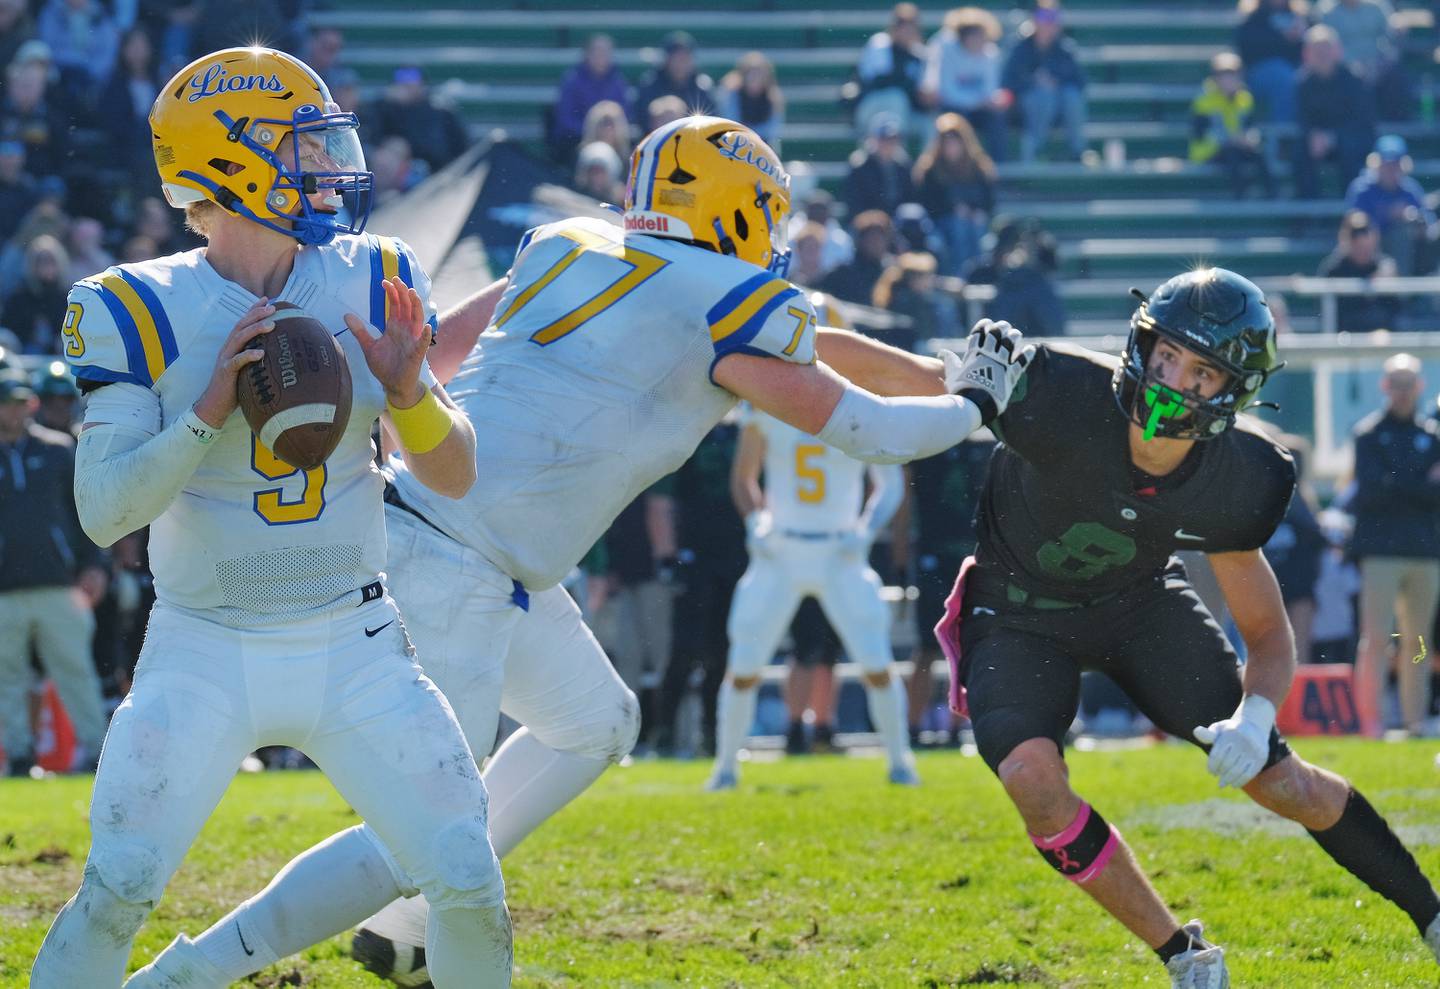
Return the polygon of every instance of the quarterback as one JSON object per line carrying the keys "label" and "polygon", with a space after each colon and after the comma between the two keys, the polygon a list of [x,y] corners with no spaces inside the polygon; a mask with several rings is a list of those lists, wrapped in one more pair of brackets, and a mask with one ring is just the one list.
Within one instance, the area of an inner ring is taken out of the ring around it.
{"label": "quarterback", "polygon": [[[632,499],[685,461],[705,435],[741,398],[859,460],[895,464],[949,447],[998,415],[1033,352],[1008,325],[984,323],[972,335],[964,358],[918,359],[849,333],[825,334],[820,354],[851,365],[845,377],[817,359],[816,317],[808,299],[784,279],[790,182],[773,151],[747,127],[717,117],[687,117],[663,126],[643,139],[632,158],[623,226],[581,217],[535,228],[523,238],[508,276],[445,316],[432,362],[479,437],[480,479],[461,500],[434,495],[409,464],[394,461],[388,513],[395,592],[430,676],[446,692],[475,750],[489,750],[501,708],[526,726],[506,740],[486,770],[493,846],[502,856],[630,750],[638,730],[638,709],[559,582]],[[238,934],[286,918],[286,939],[269,946],[283,956],[355,925],[394,899],[420,890],[413,875],[361,826],[335,836],[295,860],[271,885],[196,940],[207,958],[243,961]],[[356,942],[369,964],[389,975],[396,943],[417,947],[426,924],[425,899],[413,896],[368,923]],[[134,980],[133,986],[220,986],[166,951],[155,963],[175,980]],[[881,397],[861,383],[888,389],[919,381],[927,397]],[[231,980],[261,966],[225,968]],[[424,975],[406,970],[406,982],[417,985]],[[393,876],[387,890],[367,880]]]}
{"label": "quarterback", "polygon": [[[865,560],[872,542],[897,511],[903,494],[903,472],[897,465],[868,465],[872,493],[861,507],[866,465],[765,414],[749,415],[737,452],[732,485],[746,520],[749,566],[735,589],[729,617],[727,675],[718,697],[716,760],[707,790],[727,790],[737,785],[737,755],[754,720],[760,675],[805,596],[815,597],[851,659],[862,667],[870,716],[886,747],[890,782],[909,785],[918,782],[908,741],[903,688],[890,669],[889,608],[881,595],[881,581]],[[757,484],[763,463],[764,486]]]}
{"label": "quarterback", "polygon": [[[1259,288],[1232,271],[1210,268],[1183,273],[1162,285],[1137,308],[1121,360],[1063,345],[1043,347],[992,430],[1000,440],[980,500],[977,554],[964,563],[936,635],[952,664],[952,707],[968,710],[980,754],[999,778],[1040,854],[1155,951],[1177,989],[1219,989],[1229,984],[1223,951],[1205,939],[1198,921],[1181,925],[1152,887],[1119,831],[1071,787],[1062,752],[1064,735],[1077,710],[1081,668],[1100,669],[1117,682],[1158,728],[1209,750],[1208,768],[1222,786],[1240,787],[1257,804],[1301,824],[1336,862],[1407,913],[1432,949],[1440,952],[1440,900],[1414,860],[1369,802],[1343,778],[1300,759],[1275,729],[1275,713],[1290,687],[1295,661],[1293,637],[1276,579],[1260,550],[1284,515],[1295,484],[1294,461],[1244,413],[1277,365],[1274,322]],[[1230,643],[1190,585],[1176,550],[1205,551],[1249,654],[1242,672]]]}
{"label": "quarterback", "polygon": [[[246,754],[264,745],[291,745],[309,753],[434,905],[427,940],[432,979],[438,987],[509,984],[512,936],[497,859],[487,839],[485,789],[460,727],[442,695],[422,673],[384,583],[385,537],[381,478],[373,463],[372,426],[378,417],[394,432],[415,482],[441,498],[462,496],[475,479],[474,433],[426,369],[428,283],[404,244],[361,234],[370,184],[351,114],[340,112],[316,73],[284,53],[256,48],[220,51],[193,62],[167,83],[150,114],[155,157],[167,198],[208,241],[203,249],[105,270],[74,285],[64,323],[65,352],[89,400],[77,453],[75,496],[83,528],[101,546],[148,525],[157,596],[131,691],[114,716],[97,771],[90,813],[92,842],[79,890],[59,912],[34,962],[31,985],[39,989],[113,989],[121,984],[133,939]],[[262,355],[250,342],[274,327],[272,299],[288,301],[335,329],[353,372],[353,410],[335,452],[320,466],[302,471],[277,458],[236,413],[238,374]],[[247,929],[246,951],[263,952],[271,931]],[[341,196],[355,196],[354,223],[336,222]],[[204,962],[182,938],[176,953]]]}

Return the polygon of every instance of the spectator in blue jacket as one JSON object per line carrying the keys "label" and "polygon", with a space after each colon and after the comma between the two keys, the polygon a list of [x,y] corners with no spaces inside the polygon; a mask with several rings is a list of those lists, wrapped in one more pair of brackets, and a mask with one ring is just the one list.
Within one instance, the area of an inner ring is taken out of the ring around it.
{"label": "spectator in blue jacket", "polygon": [[705,114],[714,113],[715,102],[711,77],[698,71],[696,64],[696,47],[694,38],[686,32],[676,31],[666,36],[663,42],[664,57],[662,63],[650,71],[640,83],[637,93],[637,105],[647,107],[655,100],[665,96],[678,96],[692,113]]}
{"label": "spectator in blue jacket", "polygon": [[1062,36],[1061,12],[1056,0],[1038,0],[1032,16],[1023,30],[1024,36],[1011,51],[1002,74],[1002,85],[1013,94],[1022,116],[1020,151],[1022,161],[1033,161],[1039,149],[1046,141],[1057,118],[1063,123],[1068,153],[1072,159],[1079,160],[1085,148],[1084,127],[1086,120],[1085,79],[1074,44]]}
{"label": "spectator in blue jacket", "polygon": [[1361,421],[1355,431],[1355,492],[1349,507],[1356,520],[1350,551],[1361,561],[1361,641],[1355,676],[1356,702],[1364,732],[1376,736],[1382,729],[1380,698],[1394,628],[1399,625],[1395,665],[1404,728],[1420,733],[1429,707],[1429,667],[1411,660],[1425,653],[1420,637],[1432,628],[1440,595],[1440,528],[1436,528],[1440,504],[1440,429],[1433,420],[1419,418],[1417,412],[1424,385],[1419,361],[1406,353],[1386,360],[1381,384],[1386,406]]}
{"label": "spectator in blue jacket", "polygon": [[625,111],[627,119],[634,121],[631,87],[614,60],[613,40],[607,34],[594,34],[587,40],[581,62],[567,70],[560,83],[552,124],[551,137],[552,154],[559,155],[558,160],[569,161],[580,142],[586,115],[593,106],[604,101],[614,101]]}
{"label": "spectator in blue jacket", "polygon": [[988,11],[975,7],[960,7],[947,14],[942,30],[930,41],[922,91],[941,113],[952,112],[963,115],[976,131],[992,159],[999,161],[1005,158],[1007,134],[1006,118],[1013,94],[1001,87],[1002,57],[997,44],[1002,34],[999,21]]}
{"label": "spectator in blue jacket", "polygon": [[1299,0],[1241,0],[1240,11],[1244,18],[1235,31],[1235,47],[1245,65],[1246,84],[1257,99],[1262,121],[1274,123],[1288,123],[1296,121],[1296,86],[1301,57],[1302,41],[1308,22]]}
{"label": "spectator in blue jacket", "polygon": [[1435,222],[1435,217],[1425,204],[1425,191],[1409,173],[1413,167],[1404,138],[1392,133],[1380,137],[1367,161],[1367,168],[1352,181],[1346,193],[1346,208],[1364,211],[1379,229],[1384,252],[1395,258],[1399,273],[1409,275],[1421,273],[1419,261],[1429,231]]}
{"label": "spectator in blue jacket", "polygon": [[1317,25],[1306,32],[1303,50],[1304,66],[1296,89],[1300,131],[1294,150],[1294,179],[1296,197],[1304,199],[1318,198],[1320,193],[1319,169],[1322,163],[1332,163],[1338,171],[1340,189],[1346,189],[1365,164],[1366,155],[1374,140],[1374,103],[1361,81],[1343,62],[1343,53],[1335,32],[1329,26]]}
{"label": "spectator in blue jacket", "polygon": [[882,114],[899,119],[903,133],[914,137],[926,122],[920,88],[925,67],[926,51],[921,39],[920,12],[915,3],[904,2],[894,5],[887,28],[871,36],[863,47],[855,72],[861,97],[855,107],[854,118],[857,135],[869,134],[873,118]]}

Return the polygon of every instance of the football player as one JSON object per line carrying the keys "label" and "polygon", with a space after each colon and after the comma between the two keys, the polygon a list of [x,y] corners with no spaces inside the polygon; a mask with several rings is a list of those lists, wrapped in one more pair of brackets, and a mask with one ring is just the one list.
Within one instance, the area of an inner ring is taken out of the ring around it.
{"label": "football player", "polygon": [[[492,841],[501,856],[629,752],[638,731],[638,704],[612,668],[560,582],[630,500],[683,463],[739,398],[855,458],[876,463],[900,462],[948,448],[998,415],[1033,352],[1007,324],[979,324],[963,357],[919,358],[845,332],[819,334],[808,298],[784,279],[790,182],[776,155],[751,129],[718,117],[686,117],[652,131],[633,153],[623,226],[581,217],[536,227],[523,238],[508,276],[445,316],[432,363],[476,429],[485,468],[474,488],[459,501],[433,495],[406,464],[395,462],[388,514],[395,591],[431,676],[445,690],[476,749],[491,746],[500,708],[525,726],[505,741],[486,769]],[[302,855],[267,888],[197,939],[207,958],[234,961],[223,973],[231,980],[357,924],[397,897],[417,892],[409,870],[362,826],[342,833]],[[390,975],[398,942],[408,958],[426,924],[426,900],[413,895],[367,923],[357,942],[372,967]],[[177,964],[168,950],[155,964],[176,973],[176,982],[133,980],[133,986],[221,985]],[[240,933],[284,926],[285,941],[272,941],[265,959],[241,953]],[[379,877],[394,877],[384,893],[373,886]],[[405,981],[424,980],[406,964]]]}
{"label": "football player", "polygon": [[[156,595],[132,690],[114,715],[98,766],[90,814],[92,842],[79,890],[60,911],[35,960],[30,984],[38,989],[113,989],[121,984],[133,938],[246,755],[262,745],[294,745],[314,759],[434,903],[427,940],[431,976],[438,987],[509,984],[512,936],[497,859],[487,839],[485,789],[460,727],[441,694],[423,674],[381,578],[386,554],[381,478],[373,463],[372,426],[378,416],[395,435],[415,483],[443,497],[460,497],[476,477],[473,430],[426,370],[428,281],[403,244],[361,234],[370,184],[352,114],[340,111],[316,73],[284,52],[255,48],[218,51],[183,68],[163,89],[150,114],[155,158],[167,198],[208,241],[204,248],[100,272],[75,284],[63,322],[64,350],[88,399],[75,470],[75,498],[84,530],[102,547],[148,524]],[[279,299],[290,301],[336,330],[353,376],[353,408],[338,447],[324,465],[302,471],[280,460],[237,415],[237,376],[263,355],[252,343],[271,328]],[[217,984],[226,983],[183,938],[173,948]],[[355,197],[355,221],[340,225],[335,211],[342,195]],[[264,953],[269,931],[250,927],[245,950]]]}
{"label": "football player", "polygon": [[738,782],[737,756],[754,720],[760,676],[804,597],[815,597],[853,661],[861,664],[871,719],[886,746],[890,782],[911,785],[918,782],[907,738],[904,692],[891,671],[890,610],[881,595],[882,582],[868,564],[868,552],[878,532],[891,521],[903,494],[903,473],[897,465],[868,465],[872,493],[861,503],[868,466],[816,441],[814,437],[762,413],[750,414],[738,446],[731,487],[745,521],[750,562],[733,595],[728,627],[729,652],[726,675],[718,697],[716,759],[706,790],[732,790]]}
{"label": "football player", "polygon": [[[1223,950],[1205,939],[1198,921],[1182,925],[1151,886],[1122,837],[1069,783],[1062,740],[1076,713],[1081,669],[1108,673],[1156,726],[1209,752],[1208,767],[1222,786],[1242,788],[1257,804],[1303,825],[1334,861],[1407,912],[1434,951],[1440,954],[1440,901],[1415,861],[1367,800],[1342,777],[1301,760],[1275,729],[1275,712],[1289,689],[1295,663],[1293,637],[1278,585],[1260,549],[1280,522],[1295,486],[1294,461],[1244,413],[1277,365],[1274,321],[1259,289],[1232,271],[1210,267],[1181,274],[1159,287],[1134,313],[1127,347],[1119,360],[1070,346],[1045,346],[992,429],[1000,440],[981,496],[977,551],[963,566],[936,634],[952,663],[953,707],[968,709],[979,751],[1011,797],[1039,853],[1156,952],[1176,987],[1218,988],[1228,984]],[[1226,637],[1200,600],[1174,554],[1183,549],[1204,551],[1248,651],[1243,672]]]}

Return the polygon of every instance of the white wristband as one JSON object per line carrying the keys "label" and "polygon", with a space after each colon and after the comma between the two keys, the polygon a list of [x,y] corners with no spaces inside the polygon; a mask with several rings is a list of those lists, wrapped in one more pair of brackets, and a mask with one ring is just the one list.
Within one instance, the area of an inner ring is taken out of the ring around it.
{"label": "white wristband", "polygon": [[180,421],[201,445],[210,445],[218,436],[220,432],[207,424],[191,407],[180,416]]}

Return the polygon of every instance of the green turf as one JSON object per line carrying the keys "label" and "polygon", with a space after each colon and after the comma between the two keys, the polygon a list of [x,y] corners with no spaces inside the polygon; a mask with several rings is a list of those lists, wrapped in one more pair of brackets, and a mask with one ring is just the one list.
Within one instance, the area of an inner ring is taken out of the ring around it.
{"label": "green turf", "polygon": [[[996,782],[977,759],[950,753],[922,757],[923,788],[888,788],[877,759],[811,758],[745,767],[739,792],[712,796],[698,792],[707,767],[698,763],[648,763],[614,771],[506,861],[509,898],[516,919],[517,986],[693,986],[927,987],[999,984],[1045,987],[1167,986],[1155,958],[1033,853]],[[1172,745],[1141,751],[1073,753],[1075,787],[1123,830],[1181,920],[1197,915],[1227,948],[1236,987],[1400,987],[1437,985],[1437,970],[1406,917],[1330,863],[1298,828],[1269,819],[1229,792],[1219,793],[1192,749]],[[136,966],[182,929],[192,933],[265,881],[291,854],[356,819],[319,775],[296,773],[239,778],[137,941]],[[77,883],[85,849],[88,779],[0,782],[0,987],[19,987],[50,918]],[[1440,786],[1432,745],[1313,741],[1298,746],[1309,758],[1349,775],[1400,830],[1430,874],[1440,875]],[[378,986],[344,959],[344,942],[338,938],[258,977],[258,985]]]}

